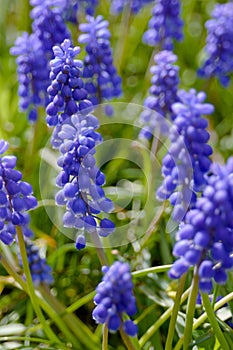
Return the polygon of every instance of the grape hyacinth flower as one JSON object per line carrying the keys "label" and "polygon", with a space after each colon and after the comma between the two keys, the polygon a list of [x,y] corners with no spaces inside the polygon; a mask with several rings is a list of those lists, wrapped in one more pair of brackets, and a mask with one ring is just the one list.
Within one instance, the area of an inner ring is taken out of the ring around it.
{"label": "grape hyacinth flower", "polygon": [[206,129],[208,125],[207,119],[203,118],[201,114],[211,114],[214,109],[213,105],[204,102],[206,95],[203,91],[198,93],[193,89],[187,92],[181,89],[178,93],[179,102],[173,103],[172,108],[175,118],[169,132],[169,136],[171,143],[166,156],[164,157],[162,167],[162,174],[164,178],[162,185],[157,189],[157,198],[161,200],[170,199],[171,204],[175,206],[173,213],[174,220],[179,221],[184,217],[186,211],[195,201],[196,197],[195,193],[201,191],[206,183],[206,176],[211,164],[209,157],[212,153],[212,148],[207,143],[209,139],[209,134]]}
{"label": "grape hyacinth flower", "polygon": [[80,53],[80,47],[75,47],[73,48],[69,39],[65,39],[63,43],[59,46],[53,46],[54,58],[50,63],[51,70],[50,75],[52,82],[48,88],[48,93],[51,100],[46,109],[47,116],[46,121],[49,126],[55,126],[61,123],[72,115],[79,111],[86,113],[88,108],[92,107],[92,103],[87,98],[87,92],[84,87],[84,83],[81,77],[82,74],[81,69],[83,65],[82,61],[74,58]]}
{"label": "grape hyacinth flower", "polygon": [[202,67],[197,71],[201,77],[208,78],[215,76],[219,79],[220,83],[225,87],[229,84],[230,80],[230,75],[233,71],[233,3],[230,2],[225,4],[216,4],[216,5],[212,13],[212,19],[206,22],[206,27],[208,32],[206,41],[206,45],[205,49],[206,53],[206,59]]}
{"label": "grape hyacinth flower", "polygon": [[151,46],[160,45],[162,49],[171,50],[173,49],[173,39],[181,41],[183,37],[182,29],[183,25],[183,22],[180,18],[180,0],[156,0],[155,5],[152,11],[152,17],[149,22],[149,28],[144,34],[143,38],[143,42]]}
{"label": "grape hyacinth flower", "polygon": [[64,20],[70,22],[74,24],[77,24],[78,22],[78,18],[77,20],[79,9],[79,1],[77,0],[63,0],[63,16]]}
{"label": "grape hyacinth flower", "polygon": [[[37,286],[42,283],[49,285],[53,283],[52,270],[46,263],[46,259],[41,257],[40,254],[38,246],[33,243],[30,239],[25,239],[26,252],[27,254],[29,266],[33,282],[35,286]],[[20,254],[19,255],[19,261],[22,266],[22,260]]]}
{"label": "grape hyacinth flower", "polygon": [[113,332],[117,331],[122,325],[124,332],[130,336],[137,336],[137,325],[133,321],[129,319],[123,322],[122,318],[124,314],[128,315],[130,317],[136,313],[136,300],[133,294],[133,284],[129,264],[117,261],[110,267],[104,266],[102,269],[104,275],[101,282],[99,284],[96,289],[96,294],[94,298],[94,301],[97,306],[94,309],[92,315],[97,323],[106,324],[109,330]]}
{"label": "grape hyacinth flower", "polygon": [[58,175],[56,183],[61,189],[56,196],[56,201],[57,205],[66,206],[66,211],[63,217],[63,223],[65,227],[75,228],[79,230],[79,234],[76,241],[76,245],[77,249],[83,249],[86,244],[85,233],[94,234],[97,232],[100,236],[106,236],[114,231],[114,224],[106,218],[102,219],[95,215],[103,212],[110,212],[113,208],[112,202],[106,198],[102,186],[105,182],[105,176],[95,164],[95,146],[102,141],[101,135],[95,131],[99,126],[98,120],[93,115],[89,114],[93,104],[87,98],[87,93],[84,87],[80,69],[82,66],[82,62],[73,58],[80,52],[78,47],[72,48],[70,40],[66,39],[60,46],[53,47],[55,58],[51,62],[51,74],[52,84],[49,86],[48,91],[53,100],[47,107],[47,123],[51,126],[55,126],[51,141],[52,146],[59,149],[61,155],[58,160],[58,164],[62,169],[61,173]]}
{"label": "grape hyacinth flower", "polygon": [[154,0],[112,0],[111,3],[111,11],[113,14],[117,14],[121,13],[125,10],[126,6],[130,6],[130,8],[133,13],[137,13],[141,10],[143,6],[147,5],[147,4],[152,2]]}
{"label": "grape hyacinth flower", "polygon": [[233,265],[233,222],[232,218],[233,206],[233,158],[230,158],[225,166],[214,165],[212,168],[212,175],[208,176],[206,186],[201,197],[197,199],[195,207],[186,214],[185,221],[180,227],[177,233],[177,242],[174,247],[173,251],[173,255],[178,257],[169,272],[170,278],[179,278],[192,266],[196,266],[198,270],[199,282],[199,287],[202,292],[210,293],[212,289],[212,281],[214,280],[217,284],[224,285],[227,280],[227,270],[232,269]]}
{"label": "grape hyacinth flower", "polygon": [[94,16],[96,8],[99,4],[99,0],[62,0],[63,12],[63,16],[64,20],[76,24],[78,23],[78,18],[77,18],[79,13],[85,13],[88,15]]}
{"label": "grape hyacinth flower", "polygon": [[98,6],[99,2],[99,0],[80,0],[79,2],[81,7],[84,9],[85,9],[86,14],[92,16],[94,16],[95,11],[97,6]]}
{"label": "grape hyacinth flower", "polygon": [[[150,95],[146,98],[144,102],[144,106],[148,108],[141,113],[140,117],[140,121],[143,126],[139,134],[139,138],[144,139],[151,139],[152,136],[155,130],[161,123],[161,118],[175,119],[171,108],[172,104],[178,101],[177,93],[179,81],[179,67],[173,64],[177,61],[177,56],[170,51],[164,50],[154,56],[154,60],[156,65],[152,66],[150,70],[153,75],[151,79]],[[155,111],[159,114],[151,113],[151,110]]]}
{"label": "grape hyacinth flower", "polygon": [[22,176],[21,172],[15,169],[16,163],[16,157],[12,155],[3,155],[8,148],[8,144],[5,140],[0,140],[0,216],[0,240],[7,245],[12,243],[16,234],[16,226],[20,226],[25,237],[31,237],[33,234],[28,226],[30,218],[27,211],[36,207],[37,205],[37,201],[33,194],[32,188],[29,183],[22,181]]}
{"label": "grape hyacinth flower", "polygon": [[30,4],[34,7],[31,11],[31,17],[33,21],[32,26],[33,31],[39,39],[47,56],[48,62],[52,57],[52,46],[62,43],[66,39],[70,39],[71,35],[65,22],[63,18],[63,14],[65,11],[64,4],[64,0],[43,0],[45,1],[37,0],[30,0]]}
{"label": "grape hyacinth flower", "polygon": [[79,233],[76,243],[77,250],[83,249],[86,244],[85,234],[95,235],[97,233],[101,236],[105,237],[114,231],[114,226],[113,222],[106,218],[103,219],[99,217],[100,212],[110,213],[113,209],[113,205],[111,201],[105,197],[102,187],[105,182],[105,176],[98,168],[94,157],[95,151],[95,146],[102,141],[101,135],[95,131],[99,126],[97,118],[90,114],[84,115],[79,113],[72,116],[61,125],[56,127],[56,132],[53,139],[56,145],[60,145],[59,148],[61,155],[58,161],[58,165],[63,169],[57,177],[56,183],[61,189],[56,196],[56,203],[66,207],[66,211],[63,217],[63,223],[65,227],[76,228]]}
{"label": "grape hyacinth flower", "polygon": [[111,35],[108,28],[109,22],[103,19],[103,16],[100,15],[95,18],[90,16],[87,16],[88,23],[82,23],[79,27],[82,33],[79,37],[79,42],[86,45],[85,48],[87,54],[84,59],[84,64],[83,77],[85,81],[85,88],[88,93],[88,98],[95,106],[107,100],[120,96],[122,92],[121,85],[121,79],[117,74],[117,72],[113,62],[112,52],[109,39]]}
{"label": "grape hyacinth flower", "polygon": [[20,99],[19,104],[20,110],[23,111],[28,112],[28,120],[31,122],[36,122],[38,115],[38,107],[40,106],[45,107],[48,102],[46,90],[49,84],[49,62],[53,55],[52,48],[55,44],[60,43],[66,38],[70,38],[70,33],[63,19],[64,3],[62,0],[45,0],[42,2],[39,0],[31,0],[30,3],[33,7],[31,14],[33,21],[32,25],[33,33],[31,34],[25,33],[20,37],[16,39],[15,45],[10,51],[12,55],[18,56],[16,61],[18,66],[17,72],[18,72],[19,87],[18,91]]}
{"label": "grape hyacinth flower", "polygon": [[15,40],[15,46],[11,48],[10,53],[13,55],[18,56],[16,62],[18,67],[17,70],[19,86],[18,90],[19,98],[19,109],[24,112],[28,112],[28,120],[31,122],[36,122],[38,114],[37,110],[39,106],[45,106],[47,102],[47,93],[46,91],[49,84],[49,72],[47,68],[47,60],[43,48],[39,39],[36,34],[29,34],[25,32]]}

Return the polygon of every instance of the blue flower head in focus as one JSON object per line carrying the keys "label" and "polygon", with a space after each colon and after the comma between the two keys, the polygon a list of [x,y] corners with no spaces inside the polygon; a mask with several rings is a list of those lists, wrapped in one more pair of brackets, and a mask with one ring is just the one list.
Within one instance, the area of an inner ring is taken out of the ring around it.
{"label": "blue flower head in focus", "polygon": [[104,275],[101,282],[99,284],[96,289],[96,294],[94,298],[94,301],[97,306],[94,309],[92,315],[97,323],[106,324],[109,330],[113,332],[117,331],[122,324],[125,333],[131,336],[137,336],[137,325],[130,319],[123,321],[124,313],[130,317],[136,313],[136,300],[133,294],[133,284],[129,264],[117,261],[110,267],[104,266],[102,269]]}
{"label": "blue flower head in focus", "polygon": [[106,218],[101,217],[101,212],[108,213],[113,210],[113,203],[106,197],[102,187],[105,182],[105,177],[96,164],[94,156],[96,145],[102,141],[101,135],[95,131],[99,126],[98,120],[92,115],[74,114],[61,125],[56,127],[55,131],[54,140],[59,147],[61,155],[58,160],[58,164],[62,169],[57,178],[57,186],[61,188],[55,197],[57,205],[65,206],[66,211],[63,217],[63,223],[65,227],[74,228],[78,231],[76,246],[79,250],[85,247],[86,243],[86,234],[95,235],[96,233],[100,236],[105,237],[114,231],[114,226],[113,222]]}
{"label": "blue flower head in focus", "polygon": [[215,76],[219,79],[220,83],[225,87],[229,85],[230,79],[230,75],[233,71],[233,3],[230,2],[225,4],[216,4],[214,9],[212,13],[212,18],[206,22],[207,34],[206,44],[205,49],[206,55],[206,59],[202,67],[198,71],[199,75],[205,78],[209,78]]}
{"label": "blue flower head in focus", "polygon": [[15,169],[16,163],[16,157],[12,155],[2,155],[8,150],[8,144],[5,140],[0,140],[0,240],[7,245],[11,244],[14,240],[16,232],[16,226],[20,226],[25,237],[31,237],[33,234],[28,225],[30,221],[30,217],[27,211],[36,207],[37,205],[37,201],[33,194],[32,186],[29,183],[22,181],[22,176],[21,172]]}
{"label": "blue flower head in focus", "polygon": [[101,212],[107,213],[112,211],[113,205],[111,201],[105,197],[102,187],[105,182],[105,176],[96,165],[94,155],[96,151],[95,148],[102,140],[101,136],[96,130],[99,126],[98,119],[89,112],[92,110],[92,104],[87,98],[87,93],[81,75],[82,61],[74,59],[81,49],[77,47],[72,48],[70,40],[66,39],[60,46],[53,47],[55,57],[51,62],[51,70],[50,77],[52,82],[48,89],[52,101],[47,107],[47,122],[49,126],[55,126],[51,141],[53,147],[58,148],[61,155],[58,160],[58,164],[62,169],[57,178],[57,186],[61,188],[56,197],[56,201],[57,205],[65,206],[66,211],[63,217],[63,223],[65,227],[76,228],[79,232],[76,243],[77,250],[85,247],[86,243],[86,239],[85,234],[98,234],[105,237],[114,231],[114,224],[109,219],[100,217]]}
{"label": "blue flower head in focus", "polygon": [[53,47],[53,51],[55,57],[50,63],[51,70],[50,75],[51,83],[47,90],[51,100],[46,109],[47,116],[46,121],[49,126],[55,126],[61,123],[72,115],[79,111],[86,113],[86,110],[92,106],[92,104],[87,98],[87,92],[84,86],[83,78],[81,78],[83,65],[82,61],[74,58],[80,53],[80,47],[72,47],[70,39],[65,39],[61,45],[57,45]]}
{"label": "blue flower head in focus", "polygon": [[169,272],[170,278],[180,278],[191,266],[195,266],[198,270],[199,282],[199,287],[202,292],[210,293],[212,289],[212,280],[223,286],[227,280],[227,270],[233,269],[233,219],[232,215],[233,209],[233,158],[230,158],[225,166],[212,165],[212,175],[207,177],[206,184],[201,197],[197,199],[195,207],[186,214],[185,222],[181,224],[177,234],[177,242],[174,247],[173,251],[173,255],[178,257]]}
{"label": "blue flower head in focus", "polygon": [[152,11],[152,17],[149,22],[149,28],[144,34],[143,38],[143,42],[151,46],[160,45],[162,49],[171,50],[173,49],[173,40],[181,41],[183,37],[182,29],[183,25],[183,22],[180,17],[180,0],[156,0],[155,5]]}

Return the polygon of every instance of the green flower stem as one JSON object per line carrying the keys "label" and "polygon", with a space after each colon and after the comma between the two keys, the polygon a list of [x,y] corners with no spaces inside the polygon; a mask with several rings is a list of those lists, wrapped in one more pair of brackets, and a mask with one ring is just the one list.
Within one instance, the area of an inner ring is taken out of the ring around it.
{"label": "green flower stem", "polygon": [[132,272],[132,277],[134,278],[138,278],[146,276],[150,273],[160,273],[168,271],[171,267],[173,265],[163,265],[161,266],[157,266],[145,269]]}
{"label": "green flower stem", "polygon": [[217,295],[218,297],[219,286],[217,283],[214,289],[213,298],[211,303],[212,305],[213,308],[216,301]]}
{"label": "green flower stem", "polygon": [[[233,300],[233,291],[226,296],[217,302],[214,306],[214,311],[216,311],[222,307],[224,305],[230,301]],[[204,323],[208,317],[207,313],[205,312],[194,322],[193,326],[193,330],[197,329],[200,325]],[[184,336],[180,338],[175,347],[174,350],[180,350],[183,344],[184,340]]]}
{"label": "green flower stem", "polygon": [[[230,301],[233,300],[233,292],[230,293],[224,297],[219,300],[214,306],[214,311],[216,311]],[[197,322],[198,322],[198,318],[194,324],[195,327]],[[205,312],[206,317],[207,319],[207,315]],[[197,328],[196,326],[195,328]]]}
{"label": "green flower stem", "polygon": [[[32,139],[29,141],[26,149],[25,160],[26,160],[24,170],[23,172],[25,176],[28,174],[32,174],[34,167],[34,166],[36,159],[35,154],[37,157],[37,149],[38,145],[37,144],[39,136],[40,133],[44,131],[42,125],[40,116],[38,114],[38,119],[36,123],[34,123],[32,127],[33,135]],[[40,112],[44,113],[41,108]]]}
{"label": "green flower stem", "polygon": [[[76,346],[80,345],[77,340],[69,330],[66,325],[66,324],[56,312],[48,304],[36,295],[37,302],[43,309],[59,328],[66,336],[72,343],[76,344]],[[29,295],[29,293],[28,284],[24,281],[22,279],[15,271],[13,266],[7,261],[4,255],[2,255],[1,261],[4,267],[9,274],[10,275],[14,278],[18,285],[18,287],[22,289]],[[59,346],[63,346],[62,345],[59,341]],[[42,324],[41,327],[39,328],[42,328]],[[34,329],[35,327],[31,328]]]}
{"label": "green flower stem", "polygon": [[96,251],[100,262],[102,266],[107,265],[109,265],[107,256],[102,246],[102,243],[99,236],[97,232],[95,231],[92,235],[93,240]]}
{"label": "green flower stem", "polygon": [[[172,306],[168,308],[160,317],[147,331],[144,335],[140,338],[139,343],[141,347],[142,348],[146,343],[154,334],[164,323],[172,314],[173,310],[173,306]],[[189,294],[190,294],[190,288],[183,293],[180,303],[181,304],[187,299]]]}
{"label": "green flower stem", "polygon": [[97,292],[93,291],[79,299],[65,309],[66,314],[67,313],[71,313],[75,311],[82,306],[91,301],[92,301],[96,293]]}
{"label": "green flower stem", "polygon": [[145,73],[145,78],[144,78],[146,83],[149,83],[152,77],[151,71],[150,71],[152,66],[155,65],[154,57],[156,54],[157,53],[162,50],[161,47],[156,46],[156,48],[152,51],[147,69]]}
{"label": "green flower stem", "polygon": [[[155,181],[155,175],[157,172],[156,153],[159,141],[159,129],[156,136],[154,134],[152,149],[148,153],[148,149],[143,145],[138,142],[134,142],[133,147],[139,151],[142,154],[144,167],[143,165],[144,174],[147,174],[147,183],[148,189],[147,191],[148,195],[147,202],[153,206],[158,205],[154,203]],[[164,204],[157,208],[154,215],[151,220],[148,224],[148,228],[140,241],[140,252],[147,246],[148,242],[155,230],[155,227],[161,217],[163,213],[165,208]]]}
{"label": "green flower stem", "polygon": [[[42,299],[40,299],[40,305],[43,310],[48,314],[50,318],[58,327],[65,336],[67,341],[71,342],[74,347],[76,348],[80,348],[81,344],[78,337],[77,337],[72,333],[68,327],[66,320],[63,320],[58,314],[56,309],[51,307],[47,302]],[[92,349],[92,347],[89,347],[89,349]]]}
{"label": "green flower stem", "polygon": [[125,345],[128,350],[137,350],[137,349],[131,341],[129,337],[124,331],[122,327],[122,326],[121,324],[120,331],[121,337]]}
{"label": "green flower stem", "polygon": [[[62,317],[56,312],[60,312],[62,314],[66,314],[66,310],[64,306],[54,298],[48,290],[45,294],[45,288],[39,288],[42,295],[46,295],[50,302],[46,302],[37,296],[37,302],[54,322],[56,323],[59,328],[66,336],[70,341],[78,346],[78,339],[74,337],[67,327],[68,326],[85,344],[89,349],[93,349],[98,350],[97,343],[99,341],[97,337],[92,334],[88,328],[84,326],[82,322],[76,317],[72,314],[67,314],[63,321]],[[14,267],[11,266],[2,254],[1,262],[6,270],[15,280],[21,288],[28,294],[29,294],[28,286],[16,272],[15,273]],[[79,307],[84,304],[84,300],[80,300]],[[86,333],[86,337],[82,336]],[[51,302],[52,306],[49,306]],[[59,304],[59,310],[57,308]],[[90,292],[89,299],[91,296]],[[71,310],[68,311],[71,312]]]}
{"label": "green flower stem", "polygon": [[140,243],[141,246],[140,251],[142,251],[145,247],[147,244],[147,243],[151,236],[154,232],[156,224],[157,224],[161,217],[164,212],[164,210],[165,208],[163,204],[156,212],[151,222],[148,227],[148,228],[145,233],[145,234]]}
{"label": "green flower stem", "polygon": [[152,304],[143,311],[143,312],[137,317],[138,318],[133,321],[137,324],[139,324],[147,315],[151,314],[156,307],[157,306],[156,303],[154,303]]}
{"label": "green flower stem", "polygon": [[102,346],[102,350],[108,350],[108,328],[106,324],[104,324],[103,327],[103,335]]}
{"label": "green flower stem", "polygon": [[69,313],[66,313],[66,307],[51,294],[49,288],[48,290],[47,286],[40,287],[40,291],[42,295],[50,306],[51,307],[55,309],[59,314],[63,316],[63,319],[71,331],[78,337],[79,341],[89,349],[95,350],[99,350],[99,340],[90,330],[78,317],[73,314]]}
{"label": "green flower stem", "polygon": [[165,348],[165,350],[172,350],[172,343],[174,335],[176,322],[179,309],[180,305],[181,298],[185,284],[187,274],[185,274],[180,278],[178,287],[172,313],[169,326]]}
{"label": "green flower stem", "polygon": [[210,302],[208,294],[204,293],[201,293],[203,304],[208,317],[208,319],[218,340],[221,346],[221,349],[224,350],[230,350],[226,340],[222,332],[216,319],[216,316]]}
{"label": "green flower stem", "polygon": [[21,229],[18,226],[17,231],[18,243],[19,245],[21,257],[25,275],[26,277],[26,281],[28,288],[28,293],[30,297],[32,305],[37,316],[43,328],[49,339],[55,343],[61,343],[57,336],[55,334],[49,326],[46,321],[44,317],[40,307],[37,301],[37,298],[35,292],[33,283],[29,266],[28,261],[24,239]]}
{"label": "green flower stem", "polygon": [[123,65],[125,56],[125,53],[127,41],[128,36],[124,34],[129,32],[130,21],[131,15],[131,7],[128,3],[124,10],[122,16],[119,33],[119,38],[116,45],[114,61],[119,74],[121,73],[121,69]]}
{"label": "green flower stem", "polygon": [[5,257],[1,252],[1,262],[3,266],[10,276],[12,276],[18,285],[17,287],[23,290],[28,294],[29,294],[27,285],[17,273],[14,269],[14,268]]}
{"label": "green flower stem", "polygon": [[184,337],[184,343],[183,348],[184,350],[188,350],[192,339],[192,331],[194,315],[196,305],[196,301],[198,293],[198,284],[199,280],[198,273],[198,268],[194,269],[194,274],[191,287],[191,292],[189,296],[187,307],[186,320],[185,324]]}

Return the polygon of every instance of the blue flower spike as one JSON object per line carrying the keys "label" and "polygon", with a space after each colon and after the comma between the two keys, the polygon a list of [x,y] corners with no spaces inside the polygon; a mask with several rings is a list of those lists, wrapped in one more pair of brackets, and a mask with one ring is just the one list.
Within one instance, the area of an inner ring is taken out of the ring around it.
{"label": "blue flower spike", "polygon": [[202,292],[209,293],[212,291],[213,280],[220,285],[224,285],[227,280],[227,271],[233,269],[233,222],[232,218],[233,204],[233,158],[229,158],[225,166],[213,165],[211,169],[212,175],[208,176],[206,180],[207,182],[202,195],[196,201],[195,207],[186,214],[185,221],[181,224],[177,234],[177,242],[173,249],[173,255],[179,258],[174,263],[169,272],[169,278],[180,278],[191,266],[198,266],[199,287]]}
{"label": "blue flower spike", "polygon": [[230,2],[225,4],[216,4],[214,9],[212,13],[212,18],[206,22],[207,34],[206,44],[205,49],[205,60],[202,67],[198,71],[199,75],[204,78],[217,77],[222,85],[226,88],[230,82],[230,76],[233,71],[233,3]]}
{"label": "blue flower spike", "polygon": [[129,264],[117,261],[110,267],[105,266],[101,269],[104,274],[102,280],[97,287],[94,299],[96,306],[93,311],[92,316],[97,323],[106,324],[108,328],[111,332],[116,332],[122,324],[124,332],[130,336],[136,336],[138,331],[137,326],[133,321],[129,319],[123,322],[123,317],[125,313],[129,317],[133,316],[136,312],[136,300],[133,294],[133,284]]}
{"label": "blue flower spike", "polygon": [[8,148],[8,144],[5,140],[0,140],[0,240],[7,245],[11,244],[15,240],[16,230],[16,226],[20,226],[25,237],[31,237],[33,234],[29,227],[30,217],[27,211],[33,209],[37,206],[37,201],[33,194],[32,186],[29,183],[22,181],[22,176],[21,172],[15,169],[17,158],[12,155],[4,155]]}

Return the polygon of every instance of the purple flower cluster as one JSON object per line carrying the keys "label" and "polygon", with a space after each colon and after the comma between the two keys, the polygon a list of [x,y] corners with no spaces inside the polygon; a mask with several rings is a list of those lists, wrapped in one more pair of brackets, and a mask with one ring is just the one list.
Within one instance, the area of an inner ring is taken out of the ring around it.
{"label": "purple flower cluster", "polygon": [[109,39],[111,35],[107,25],[109,25],[108,21],[104,20],[102,16],[93,17],[87,16],[88,23],[80,24],[79,29],[84,33],[79,36],[79,42],[86,45],[85,47],[87,54],[84,59],[84,64],[83,77],[85,81],[85,88],[88,93],[88,98],[94,105],[98,105],[98,104],[115,97],[119,97],[122,91],[121,88],[121,79],[117,74],[117,72],[113,62],[112,52]]}
{"label": "purple flower cluster", "polygon": [[[50,266],[47,265],[46,260],[45,258],[41,258],[38,246],[37,246],[29,239],[25,239],[26,250],[28,259],[29,266],[33,282],[35,286],[37,286],[42,283],[48,284],[49,285],[53,283],[52,271],[50,267]],[[22,266],[22,262],[20,254],[19,256],[19,261]]]}
{"label": "purple flower cluster", "polygon": [[219,284],[226,284],[227,276],[226,270],[232,269],[233,265],[233,221],[232,217],[233,207],[233,158],[230,158],[225,166],[214,165],[212,169],[213,174],[207,178],[207,183],[203,193],[202,197],[198,198],[194,209],[189,211],[186,216],[185,221],[181,226],[177,234],[177,242],[174,247],[173,254],[179,258],[173,265],[169,273],[170,278],[178,278],[192,266],[197,266],[199,278],[199,286],[201,291],[209,293],[212,288],[212,279]]}
{"label": "purple flower cluster", "polygon": [[42,2],[38,0],[31,0],[30,3],[33,7],[31,14],[33,20],[32,25],[33,34],[24,33],[16,39],[15,45],[10,51],[12,55],[18,56],[17,61],[18,69],[17,69],[19,85],[18,93],[20,98],[19,103],[20,110],[28,113],[28,117],[29,121],[34,122],[38,119],[38,106],[46,106],[48,102],[47,93],[47,88],[49,84],[49,62],[53,56],[52,47],[57,44],[59,44],[66,38],[70,38],[70,33],[66,26],[63,18],[64,2],[60,0],[46,0]]}
{"label": "purple flower cluster", "polygon": [[233,3],[230,2],[225,4],[216,4],[216,5],[212,13],[212,19],[206,22],[206,27],[208,32],[207,36],[206,45],[205,49],[207,56],[206,60],[203,65],[198,71],[201,76],[207,78],[215,76],[219,79],[222,85],[226,87],[230,81],[230,75],[233,71]]}
{"label": "purple flower cluster", "polygon": [[90,114],[84,116],[80,114],[76,114],[67,119],[61,126],[57,126],[55,130],[54,141],[56,145],[60,144],[59,150],[61,154],[57,164],[63,169],[58,176],[56,182],[58,186],[62,188],[56,195],[56,201],[57,205],[66,205],[66,211],[63,217],[63,222],[65,227],[72,227],[78,229],[79,235],[76,242],[77,249],[81,249],[85,247],[85,233],[92,234],[96,232],[101,236],[107,236],[114,231],[114,224],[107,218],[102,219],[97,215],[103,212],[111,212],[113,208],[112,202],[106,198],[102,186],[105,182],[105,176],[96,165],[94,156],[95,150],[95,146],[102,141],[101,135],[95,131],[99,126],[97,118]]}
{"label": "purple flower cluster", "polygon": [[209,157],[212,153],[212,148],[207,143],[209,139],[209,134],[206,129],[208,125],[207,119],[203,118],[201,114],[208,114],[212,113],[214,109],[212,105],[204,102],[206,95],[202,92],[197,93],[193,88],[189,91],[180,90],[178,93],[179,102],[172,104],[172,110],[175,116],[174,122],[169,132],[169,136],[171,143],[167,155],[163,158],[162,172],[164,179],[162,184],[157,191],[157,197],[161,200],[170,199],[171,204],[175,206],[173,213],[173,217],[176,221],[180,221],[183,217],[190,204],[196,200],[195,192],[201,191],[206,183],[206,178],[205,176],[209,169],[211,164]]}
{"label": "purple flower cluster", "polygon": [[8,155],[2,156],[8,148],[8,144],[5,140],[0,140],[0,216],[0,240],[7,245],[11,244],[14,240],[16,232],[16,226],[20,226],[24,235],[27,237],[34,235],[28,226],[30,219],[29,215],[25,212],[37,206],[37,201],[33,194],[32,188],[29,183],[22,181],[22,176],[21,172],[15,169],[16,163],[16,157],[12,155]]}
{"label": "purple flower cluster", "polygon": [[173,39],[178,41],[182,40],[183,36],[182,32],[183,22],[180,18],[180,0],[156,0],[155,6],[152,11],[152,17],[149,23],[149,29],[144,33],[143,40],[145,43],[152,46],[159,45],[164,49],[171,50],[173,49]]}
{"label": "purple flower cluster", "polygon": [[32,27],[33,31],[37,36],[41,43],[48,61],[52,58],[52,47],[63,42],[65,38],[70,38],[70,33],[64,21],[63,16],[64,6],[64,2],[60,0],[46,0],[41,2],[40,0],[30,0],[30,4],[34,7],[31,12],[31,17],[33,20]]}
{"label": "purple flower cluster", "polygon": [[173,103],[178,101],[177,93],[179,81],[179,67],[173,64],[177,61],[177,56],[170,51],[164,50],[154,56],[154,60],[157,65],[152,66],[150,70],[153,75],[151,80],[150,95],[146,98],[143,105],[149,109],[143,111],[140,117],[140,122],[142,123],[143,127],[139,134],[139,138],[145,139],[143,138],[149,139],[151,138],[158,123],[158,117],[155,113],[151,113],[150,109],[151,110],[156,111],[160,116],[165,118],[174,119],[174,116],[171,107]]}
{"label": "purple flower cluster", "polygon": [[78,20],[79,6],[79,1],[77,0],[63,0],[63,12],[62,10],[64,20],[70,22],[74,24],[77,24]]}
{"label": "purple flower cluster", "polygon": [[102,270],[104,274],[103,279],[96,289],[96,295],[94,299],[95,304],[97,305],[93,311],[93,317],[97,323],[106,324],[110,331],[117,331],[123,322],[123,328],[126,334],[133,336],[137,336],[137,325],[131,320],[122,321],[123,314],[127,314],[129,316],[133,316],[136,312],[136,301],[133,292],[133,284],[129,264],[117,261],[110,267],[104,266]]}
{"label": "purple flower cluster", "polygon": [[63,43],[59,46],[54,46],[53,50],[55,58],[50,62],[51,71],[50,74],[51,83],[47,90],[51,100],[46,109],[47,116],[46,119],[48,126],[55,126],[61,123],[72,115],[79,111],[86,113],[86,109],[92,107],[92,103],[87,98],[87,92],[84,87],[84,83],[81,77],[82,74],[81,69],[83,66],[83,62],[74,58],[80,51],[80,47],[72,47],[70,39],[65,39]]}
{"label": "purple flower cluster", "polygon": [[52,101],[47,107],[47,123],[51,126],[55,126],[51,141],[53,147],[58,148],[61,155],[58,160],[58,164],[62,169],[57,178],[56,184],[62,189],[56,194],[56,201],[57,205],[66,206],[66,211],[63,217],[63,225],[67,227],[78,229],[79,234],[77,238],[76,245],[77,249],[85,248],[86,242],[85,233],[93,234],[97,232],[101,236],[106,236],[114,231],[114,224],[106,218],[102,219],[97,215],[103,212],[110,212],[113,208],[112,202],[106,198],[102,186],[105,182],[105,176],[96,165],[94,156],[96,145],[102,142],[102,136],[95,131],[99,126],[98,120],[93,115],[89,114],[92,109],[92,103],[87,99],[87,95],[81,75],[82,61],[73,59],[80,51],[78,47],[72,48],[70,40],[66,39],[60,46],[53,47],[55,57],[51,62],[51,71],[50,76],[52,82],[48,89]]}
{"label": "purple flower cluster", "polygon": [[76,24],[78,23],[78,14],[84,12],[88,15],[94,16],[96,8],[99,4],[99,0],[62,0],[63,12],[62,10],[64,20]]}
{"label": "purple flower cluster", "polygon": [[136,13],[140,11],[142,7],[153,1],[154,0],[112,0],[111,3],[111,12],[114,14],[118,14],[122,12],[127,7],[125,6],[130,6],[131,11],[134,13]]}
{"label": "purple flower cluster", "polygon": [[36,34],[29,34],[25,32],[21,37],[16,38],[15,46],[11,48],[10,53],[13,55],[18,56],[16,62],[18,67],[17,70],[19,86],[18,93],[20,98],[19,105],[20,110],[24,112],[28,110],[28,120],[34,123],[37,119],[37,106],[46,105],[47,101],[47,92],[46,92],[49,82],[49,72],[47,68],[47,60],[41,43]]}

